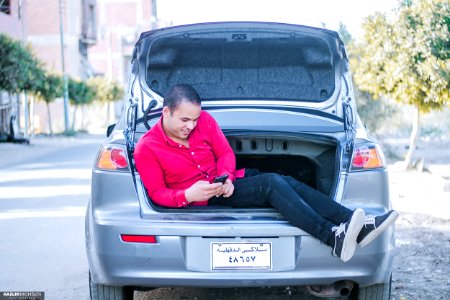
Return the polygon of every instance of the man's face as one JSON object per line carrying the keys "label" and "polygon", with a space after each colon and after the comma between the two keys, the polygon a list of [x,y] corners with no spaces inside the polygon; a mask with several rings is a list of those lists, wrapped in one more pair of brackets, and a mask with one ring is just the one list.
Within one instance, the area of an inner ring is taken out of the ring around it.
{"label": "man's face", "polygon": [[201,111],[201,106],[187,101],[182,101],[176,109],[171,112],[167,106],[163,108],[163,127],[166,134],[173,139],[177,140],[186,140],[191,132],[197,125],[198,118],[200,117]]}

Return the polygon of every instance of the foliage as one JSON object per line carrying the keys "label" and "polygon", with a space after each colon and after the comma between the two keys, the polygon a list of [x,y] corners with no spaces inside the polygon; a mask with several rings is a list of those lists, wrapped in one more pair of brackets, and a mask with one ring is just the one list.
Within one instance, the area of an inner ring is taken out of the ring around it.
{"label": "foliage", "polygon": [[[364,124],[373,134],[377,135],[384,130],[384,125],[388,119],[392,122],[391,118],[397,113],[397,109],[384,99],[374,99],[372,95],[368,92],[362,91],[355,82],[354,89],[354,94],[359,116]],[[352,47],[354,40],[344,23],[340,23],[338,30],[339,35],[348,48],[350,57],[358,56],[358,53],[353,53],[351,50],[356,48]]]}
{"label": "foliage", "polygon": [[37,96],[48,104],[52,102],[57,98],[63,96],[63,80],[62,76],[56,74],[48,73],[48,71],[40,81],[37,87],[36,94]]}
{"label": "foliage", "polygon": [[63,94],[63,78],[56,74],[52,74],[47,72],[45,75],[38,79],[37,83],[37,87],[35,93],[38,98],[46,102],[49,127],[50,134],[53,134],[50,109],[50,103],[54,101],[57,97],[61,97]]}
{"label": "foliage", "polygon": [[374,100],[370,94],[370,93],[362,91],[356,86],[354,89],[358,112],[358,114],[366,127],[377,136],[381,134],[385,129],[385,123],[393,124],[392,118],[396,118],[395,117],[399,110],[384,99],[380,99]]}
{"label": "foliage", "polygon": [[85,81],[77,80],[70,78],[68,84],[69,99],[71,104],[76,106],[81,105],[89,104],[94,100],[95,92]]}
{"label": "foliage", "polygon": [[385,95],[400,103],[415,105],[422,112],[438,109],[450,104],[450,3],[446,0],[409,0],[401,4],[392,20],[379,13],[368,17],[363,25],[365,33],[363,41],[354,45],[351,51],[359,55],[351,61],[355,81],[361,89],[369,92],[376,98]]}
{"label": "foliage", "polygon": [[95,92],[95,100],[106,103],[107,102],[111,102],[116,101],[122,99],[124,92],[124,90],[119,86],[117,82],[110,81],[103,77],[93,77],[88,80],[87,83]]}
{"label": "foliage", "polygon": [[68,90],[70,103],[76,107],[73,112],[72,127],[71,131],[74,131],[76,121],[76,117],[77,109],[80,105],[85,105],[90,104],[94,100],[95,92],[93,88],[88,85],[85,81],[77,80],[70,78],[68,84]]}
{"label": "foliage", "polygon": [[44,77],[44,71],[42,65],[33,55],[31,50],[28,46],[24,46],[19,42],[14,40],[3,34],[0,34],[0,90],[4,90],[11,93],[28,92],[26,91],[35,92],[37,89],[40,79]]}
{"label": "foliage", "polygon": [[450,3],[446,0],[402,0],[392,19],[380,13],[368,17],[363,25],[365,33],[363,41],[354,45],[351,51],[359,54],[350,63],[354,73],[355,81],[362,90],[370,92],[375,98],[386,96],[402,104],[409,104],[415,107],[413,114],[413,125],[411,130],[409,147],[404,162],[404,167],[408,168],[413,166],[413,158],[420,133],[420,119],[421,113],[450,106]]}

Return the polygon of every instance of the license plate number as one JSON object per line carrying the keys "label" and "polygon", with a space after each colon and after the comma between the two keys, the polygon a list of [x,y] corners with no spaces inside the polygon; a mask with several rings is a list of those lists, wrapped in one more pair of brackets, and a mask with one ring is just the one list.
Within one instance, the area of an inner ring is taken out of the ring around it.
{"label": "license plate number", "polygon": [[272,269],[272,262],[271,243],[211,243],[211,264],[213,270],[242,269]]}

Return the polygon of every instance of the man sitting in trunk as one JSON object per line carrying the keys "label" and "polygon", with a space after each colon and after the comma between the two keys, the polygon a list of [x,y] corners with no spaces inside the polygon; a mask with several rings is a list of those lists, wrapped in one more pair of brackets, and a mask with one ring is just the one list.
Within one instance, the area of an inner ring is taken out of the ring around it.
{"label": "man sitting in trunk", "polygon": [[[284,176],[274,173],[265,173],[254,170],[235,170],[236,159],[233,151],[217,123],[209,113],[201,110],[201,100],[196,91],[190,85],[175,85],[164,98],[161,120],[139,140],[134,155],[137,169],[152,201],[159,205],[167,207],[182,207],[196,205],[222,205],[241,208],[258,207],[274,207],[293,225],[305,231],[333,248],[333,254],[345,262],[353,256],[357,243],[364,247],[397,219],[399,213],[392,211],[380,216],[366,216],[363,210],[359,208],[353,211],[341,205],[325,195],[290,176]],[[214,178],[225,174],[229,178],[223,183],[214,183]]]}

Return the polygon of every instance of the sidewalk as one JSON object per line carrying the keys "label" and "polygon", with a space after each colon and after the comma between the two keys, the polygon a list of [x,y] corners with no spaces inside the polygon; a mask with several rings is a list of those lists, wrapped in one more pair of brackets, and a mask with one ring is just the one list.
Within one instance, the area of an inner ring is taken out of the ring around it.
{"label": "sidewalk", "polygon": [[107,137],[103,134],[91,134],[79,133],[74,136],[54,135],[55,136],[38,135],[30,138],[30,144],[0,143],[0,170],[13,165],[17,163],[39,157],[52,152],[60,148],[82,143],[95,143],[99,144]]}

